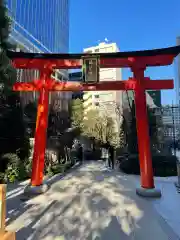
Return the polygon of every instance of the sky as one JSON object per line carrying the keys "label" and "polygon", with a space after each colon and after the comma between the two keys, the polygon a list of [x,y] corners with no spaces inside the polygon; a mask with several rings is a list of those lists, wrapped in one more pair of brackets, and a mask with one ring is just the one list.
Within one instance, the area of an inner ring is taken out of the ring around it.
{"label": "sky", "polygon": [[[98,40],[102,41],[106,38],[111,42],[116,42],[121,52],[122,51],[139,50],[161,48],[176,45],[176,36],[180,36],[180,0],[110,0],[112,1],[104,0],[70,0],[70,52],[75,53],[82,52],[84,47],[85,48],[98,45]],[[145,75],[151,77],[151,79],[161,79],[176,78],[176,64],[166,67],[154,67],[147,69]],[[175,103],[175,90],[166,90],[162,92],[162,104],[170,104]],[[130,75],[130,71],[123,69],[123,80],[127,79]]]}

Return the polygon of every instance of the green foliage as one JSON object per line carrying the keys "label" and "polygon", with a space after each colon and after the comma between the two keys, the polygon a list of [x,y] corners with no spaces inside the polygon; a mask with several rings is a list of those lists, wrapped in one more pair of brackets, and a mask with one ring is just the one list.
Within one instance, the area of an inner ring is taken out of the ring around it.
{"label": "green foliage", "polygon": [[71,165],[70,163],[67,163],[63,164],[57,164],[53,166],[48,166],[48,168],[46,170],[47,175],[50,177],[56,174],[63,173],[67,171],[71,166]]}
{"label": "green foliage", "polygon": [[26,169],[24,164],[19,165],[14,167],[12,164],[8,164],[8,166],[5,172],[5,176],[4,177],[6,181],[7,182],[8,182],[12,183],[16,181],[20,181],[24,180],[28,178],[28,173],[27,175]]}
{"label": "green foliage", "polygon": [[71,111],[71,118],[72,126],[81,129],[83,128],[83,120],[84,116],[83,107],[83,101],[80,99],[74,99],[76,100],[72,100]]}
{"label": "green foliage", "polygon": [[88,111],[83,120],[83,127],[82,131],[83,135],[88,137],[90,138],[94,138],[96,140],[102,140],[102,142],[106,141],[103,138],[103,126],[104,120],[102,123],[102,118],[100,116],[98,111],[96,110],[91,110],[89,111]]}
{"label": "green foliage", "polygon": [[52,166],[52,170],[54,174],[63,173],[65,172],[66,168],[66,164],[58,164],[54,166]]}
{"label": "green foliage", "polygon": [[8,154],[4,154],[2,157],[2,159],[6,160],[8,164],[12,166],[13,167],[18,167],[20,165],[21,161],[17,154],[11,153],[6,153]]}
{"label": "green foliage", "polygon": [[[7,50],[13,47],[8,41],[10,30],[11,21],[8,15],[8,14],[7,10],[5,6],[5,2],[1,0],[0,3],[0,85],[4,87],[3,92],[3,94],[7,95],[8,93],[9,95],[12,90],[12,85],[15,83],[17,75],[16,71],[13,67],[10,60],[9,59],[6,54],[6,50]],[[1,90],[1,95],[2,93],[2,88]]]}
{"label": "green foliage", "polygon": [[[158,119],[154,112],[152,108],[147,107],[148,120],[149,128],[149,133],[151,144],[152,149],[156,152],[157,150],[157,144],[159,141],[162,134],[160,134],[159,129],[159,128],[161,124],[160,119]],[[128,133],[128,152],[132,154],[134,154],[138,153],[138,143],[136,125],[136,119],[135,110],[135,106],[134,101],[131,108],[131,118],[130,125]]]}
{"label": "green foliage", "polygon": [[36,122],[37,108],[37,103],[35,102],[31,102],[27,104],[24,108],[24,120],[26,123],[27,128],[29,137],[35,136],[34,135],[36,126]]}
{"label": "green foliage", "polygon": [[51,177],[55,174],[54,173],[51,166],[49,166],[45,169],[45,173],[50,177]]}
{"label": "green foliage", "polygon": [[131,118],[130,122],[130,126],[128,130],[129,130],[128,133],[128,152],[132,154],[138,153],[138,145],[137,136],[136,123],[135,108],[134,101],[131,107],[131,114],[130,118]]}
{"label": "green foliage", "polygon": [[82,135],[89,138],[94,141],[103,144],[108,142],[114,146],[117,147],[122,146],[120,147],[124,146],[124,133],[122,127],[124,126],[120,126],[119,133],[115,128],[115,121],[109,116],[107,116],[107,113],[103,115],[100,115],[99,111],[97,109],[93,109],[89,111],[84,115],[83,105],[83,101],[81,99],[77,99],[72,101],[72,105],[71,107],[72,111],[71,115],[71,119],[73,127],[79,128]]}
{"label": "green foliage", "polygon": [[30,120],[35,122],[36,121],[37,109],[37,103],[35,102],[30,102],[25,106],[24,111],[24,113]]}
{"label": "green foliage", "polygon": [[[104,144],[108,142],[115,147],[118,147],[120,143],[120,137],[119,132],[116,131],[115,127],[115,123],[113,119],[105,114],[101,116],[98,110],[90,110],[87,114],[83,124],[83,135],[89,137],[102,144]],[[121,140],[123,143],[123,134]]]}
{"label": "green foliage", "polygon": [[13,84],[16,82],[17,76],[17,72],[15,68],[11,65],[11,61],[9,59],[6,55],[6,52],[3,50],[0,54],[0,84],[2,88],[1,89],[1,94],[5,95],[10,95],[12,91]]}
{"label": "green foliage", "polygon": [[127,139],[127,128],[125,119],[122,115],[121,117],[121,122],[119,134],[119,143],[118,147],[120,151],[124,150],[126,145]]}
{"label": "green foliage", "polygon": [[[8,153],[1,156],[1,162],[2,160],[6,163],[6,167],[4,171],[2,172],[1,168],[0,171],[0,183],[9,182],[9,183],[13,183],[17,181],[22,181],[27,179],[31,177],[32,165],[32,159],[28,158],[26,159],[22,162],[18,155],[13,153]],[[50,177],[54,175],[59,173],[63,173],[67,171],[73,164],[70,162],[61,161],[65,163],[62,164],[62,163],[59,164],[49,163],[49,165],[45,165],[45,174],[46,174]]]}
{"label": "green foliage", "polygon": [[[153,170],[155,176],[159,176],[163,177],[168,176],[177,176],[177,168],[176,164],[177,158],[176,156],[168,155],[163,155],[160,154],[152,156]],[[139,159],[138,155],[132,155],[127,158],[129,159],[122,160],[122,162],[120,164],[120,169],[124,172],[128,174],[135,174],[139,175],[140,174],[140,170]]]}
{"label": "green foliage", "polygon": [[7,97],[5,103],[6,103],[5,108],[1,109],[0,122],[0,129],[1,133],[0,144],[0,154],[3,154],[11,152],[12,153],[18,153],[18,156],[22,159],[29,157],[29,151],[30,147],[29,140],[27,137],[26,130],[26,126],[24,121],[23,116],[22,108],[21,108],[19,96],[16,94],[12,94],[11,96]]}
{"label": "green foliage", "polygon": [[[49,111],[48,126],[47,132],[47,136],[50,137],[59,135],[59,136],[64,134],[64,136],[66,131],[70,126],[70,119],[69,112],[65,110],[60,111],[60,112],[55,110],[54,107],[51,107]],[[63,144],[65,139],[66,138],[62,137],[60,142]]]}
{"label": "green foliage", "polygon": [[30,166],[28,165],[30,160],[29,159],[24,161],[24,162],[19,158],[17,154],[12,153],[8,153],[1,156],[1,162],[5,163],[4,164],[4,167],[1,178],[2,177],[3,178],[5,182],[12,182],[10,183],[20,180],[24,180],[30,177],[29,170],[31,173],[31,171],[28,167]]}
{"label": "green foliage", "polygon": [[4,154],[2,158],[6,160],[7,162],[7,168],[5,172],[5,180],[12,183],[13,182],[18,179],[20,170],[19,168],[20,166],[20,159],[16,154],[10,153],[6,153],[8,154]]}
{"label": "green foliage", "polygon": [[110,117],[106,116],[105,118],[106,122],[105,120],[105,126],[104,131],[106,135],[106,141],[108,141],[112,146],[117,147],[118,147],[120,143],[120,139],[119,132],[118,133],[115,129],[115,124],[114,120]]}
{"label": "green foliage", "polygon": [[24,169],[24,175],[28,178],[32,177],[31,176],[32,170],[32,159],[30,158],[26,158],[24,161],[24,163],[22,169]]}
{"label": "green foliage", "polygon": [[6,183],[5,182],[5,173],[1,172],[0,173],[0,184]]}
{"label": "green foliage", "polygon": [[10,32],[11,19],[10,18],[8,15],[7,9],[5,5],[5,1],[4,0],[0,0],[0,47],[4,49],[7,48],[8,37]]}
{"label": "green foliage", "polygon": [[[20,158],[23,159],[29,155],[29,145],[28,140],[26,136],[26,130],[25,125],[23,119],[23,115],[20,103],[19,93],[12,93],[12,85],[16,82],[17,74],[16,69],[14,69],[9,58],[7,56],[7,50],[13,47],[8,41],[8,37],[10,32],[11,21],[7,14],[8,12],[5,6],[5,2],[1,0],[0,3],[0,84],[1,88],[0,95],[0,130],[1,134],[0,143],[0,155],[2,155],[10,152],[15,154],[17,153]],[[1,161],[1,166],[3,162],[3,172],[6,168],[6,164],[2,158]],[[8,170],[12,167],[8,165]],[[13,171],[13,176],[16,175]],[[15,171],[18,169],[13,169]],[[15,158],[11,156],[13,158],[11,159]]]}
{"label": "green foliage", "polygon": [[8,165],[8,166],[5,173],[5,181],[8,182],[13,183],[17,180],[19,175],[19,171],[18,167],[13,167],[12,165]]}

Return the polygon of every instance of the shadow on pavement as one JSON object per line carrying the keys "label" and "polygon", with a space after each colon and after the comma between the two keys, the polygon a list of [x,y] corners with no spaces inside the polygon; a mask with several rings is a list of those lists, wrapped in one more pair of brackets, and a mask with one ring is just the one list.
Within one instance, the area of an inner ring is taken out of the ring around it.
{"label": "shadow on pavement", "polygon": [[59,239],[76,240],[88,240],[92,239],[97,240],[121,239],[126,240],[126,239],[151,240],[151,239],[164,240],[169,239],[160,227],[154,210],[151,203],[145,199],[139,198],[135,193],[135,184],[128,179],[128,177],[117,172],[104,170],[101,162],[90,162],[84,164],[60,180],[53,183],[50,190],[45,194],[25,202],[20,212],[22,212],[16,220],[13,219],[7,229],[17,231],[17,240],[35,240],[44,239],[53,240],[59,237]]}
{"label": "shadow on pavement", "polygon": [[[6,205],[7,203],[6,225],[6,226],[10,224],[14,221],[21,215],[29,210],[35,204],[30,204],[31,201],[32,203],[33,198],[36,198],[33,195],[31,199],[26,199],[22,201],[24,188],[29,182],[29,180],[26,181],[17,183],[10,184],[7,184]],[[59,174],[54,176],[44,181],[51,187],[51,185],[58,181],[62,180],[65,176],[73,171],[81,165],[81,164],[79,161],[78,163],[73,166],[73,167],[63,174]]]}

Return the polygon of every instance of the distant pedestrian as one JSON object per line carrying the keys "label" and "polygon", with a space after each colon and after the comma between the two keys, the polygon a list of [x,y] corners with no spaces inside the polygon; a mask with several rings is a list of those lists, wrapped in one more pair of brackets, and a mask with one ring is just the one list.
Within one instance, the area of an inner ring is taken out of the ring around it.
{"label": "distant pedestrian", "polygon": [[110,147],[110,143],[108,141],[105,145],[106,150],[107,152],[106,165],[109,169],[111,167],[110,154],[110,149],[109,151]]}
{"label": "distant pedestrian", "polygon": [[78,149],[78,157],[79,161],[81,161],[82,163],[83,159],[83,148],[81,144],[79,142]]}
{"label": "distant pedestrian", "polygon": [[115,158],[114,160],[115,156],[115,150],[113,146],[111,144],[109,147],[109,152],[110,166],[113,170],[114,168],[114,162]]}
{"label": "distant pedestrian", "polygon": [[109,156],[108,152],[108,148],[107,144],[104,144],[102,147],[101,153],[101,157],[104,162],[106,168],[107,166],[108,168],[108,160]]}

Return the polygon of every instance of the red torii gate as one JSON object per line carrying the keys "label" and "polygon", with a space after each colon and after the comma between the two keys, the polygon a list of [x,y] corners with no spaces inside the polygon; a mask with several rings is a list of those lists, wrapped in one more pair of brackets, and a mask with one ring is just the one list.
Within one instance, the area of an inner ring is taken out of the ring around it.
{"label": "red torii gate", "polygon": [[149,193],[153,196],[160,196],[160,192],[154,192],[154,186],[152,162],[150,147],[150,143],[145,92],[147,90],[152,90],[171,89],[174,87],[173,83],[173,79],[167,80],[150,80],[150,78],[144,76],[144,72],[148,66],[163,66],[172,64],[173,60],[180,51],[179,47],[174,47],[170,48],[132,52],[113,53],[105,54],[97,54],[100,58],[100,68],[119,68],[130,67],[134,75],[133,78],[129,78],[128,81],[108,81],[90,84],[77,82],[58,82],[51,78],[51,75],[54,69],[75,69],[82,67],[82,57],[88,54],[45,54],[23,53],[8,52],[8,56],[13,60],[14,67],[22,69],[38,69],[40,72],[40,78],[32,82],[16,83],[13,88],[14,91],[39,91],[40,93],[38,105],[36,126],[34,150],[32,171],[31,186],[41,186],[43,182],[44,160],[46,144],[46,131],[48,123],[48,119],[49,91],[83,91],[134,90],[135,96],[136,117],[139,154],[141,174],[141,187],[137,192],[138,194],[147,196]]}

